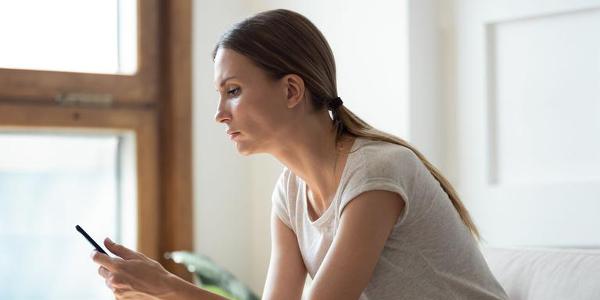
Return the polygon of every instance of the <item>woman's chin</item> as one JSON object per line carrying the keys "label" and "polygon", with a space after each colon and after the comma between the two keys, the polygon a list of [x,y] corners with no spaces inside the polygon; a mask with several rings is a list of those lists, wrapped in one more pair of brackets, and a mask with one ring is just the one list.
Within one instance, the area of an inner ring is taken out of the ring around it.
{"label": "woman's chin", "polygon": [[251,148],[239,143],[236,143],[236,147],[239,154],[244,156],[248,156],[253,154],[256,152]]}
{"label": "woman's chin", "polygon": [[252,152],[248,151],[239,151],[238,149],[238,153],[243,156],[249,156],[253,154]]}
{"label": "woman's chin", "polygon": [[262,149],[261,149],[254,147],[242,147],[239,145],[237,145],[237,150],[240,155],[244,156],[248,156],[258,154],[266,154],[269,152],[267,152]]}
{"label": "woman's chin", "polygon": [[264,153],[268,153],[263,145],[263,143],[257,143],[255,139],[249,139],[246,137],[242,138],[236,138],[234,142],[237,150],[240,155],[247,156],[251,155]]}

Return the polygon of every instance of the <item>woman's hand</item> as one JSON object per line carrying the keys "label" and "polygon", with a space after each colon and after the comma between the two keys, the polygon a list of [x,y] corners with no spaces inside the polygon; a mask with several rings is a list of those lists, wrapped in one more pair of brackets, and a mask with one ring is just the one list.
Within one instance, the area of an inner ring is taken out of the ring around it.
{"label": "woman's hand", "polygon": [[106,284],[113,292],[117,300],[130,299],[165,299],[173,297],[175,292],[174,284],[177,279],[177,277],[165,269],[157,262],[145,256],[144,254],[134,251],[114,242],[108,238],[103,241],[109,251],[119,257],[111,257],[93,250],[92,257],[94,262],[100,265],[98,272],[105,280]]}

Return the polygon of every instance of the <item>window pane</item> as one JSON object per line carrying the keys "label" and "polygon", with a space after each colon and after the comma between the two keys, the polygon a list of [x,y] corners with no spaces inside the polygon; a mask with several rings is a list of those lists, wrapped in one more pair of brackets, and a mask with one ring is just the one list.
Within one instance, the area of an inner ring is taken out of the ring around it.
{"label": "window pane", "polygon": [[89,257],[93,247],[73,228],[78,223],[100,244],[104,237],[110,236],[135,248],[135,239],[130,233],[136,221],[131,198],[123,197],[123,191],[131,190],[131,180],[122,180],[127,173],[122,168],[126,159],[123,136],[115,134],[90,136],[12,133],[0,132],[0,254],[0,299],[113,299],[112,294],[97,273],[97,266]]}
{"label": "window pane", "polygon": [[94,73],[133,74],[137,67],[137,0],[22,0],[16,1],[0,0],[0,68],[27,69]]}

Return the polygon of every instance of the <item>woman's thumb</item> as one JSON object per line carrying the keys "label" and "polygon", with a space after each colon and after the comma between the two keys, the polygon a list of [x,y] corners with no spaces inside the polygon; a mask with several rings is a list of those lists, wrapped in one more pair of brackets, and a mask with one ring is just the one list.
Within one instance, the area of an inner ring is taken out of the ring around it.
{"label": "woman's thumb", "polygon": [[124,259],[129,259],[136,258],[138,254],[134,251],[114,242],[109,238],[106,238],[104,241],[105,246],[107,247],[110,252]]}

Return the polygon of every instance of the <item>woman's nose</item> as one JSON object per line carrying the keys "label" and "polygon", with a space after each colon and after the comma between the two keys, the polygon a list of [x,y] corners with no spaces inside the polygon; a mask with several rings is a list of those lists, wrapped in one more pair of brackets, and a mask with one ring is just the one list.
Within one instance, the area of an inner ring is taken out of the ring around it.
{"label": "woman's nose", "polygon": [[215,121],[219,123],[224,123],[230,120],[231,119],[231,115],[228,109],[222,104],[220,104],[217,109],[215,116]]}

